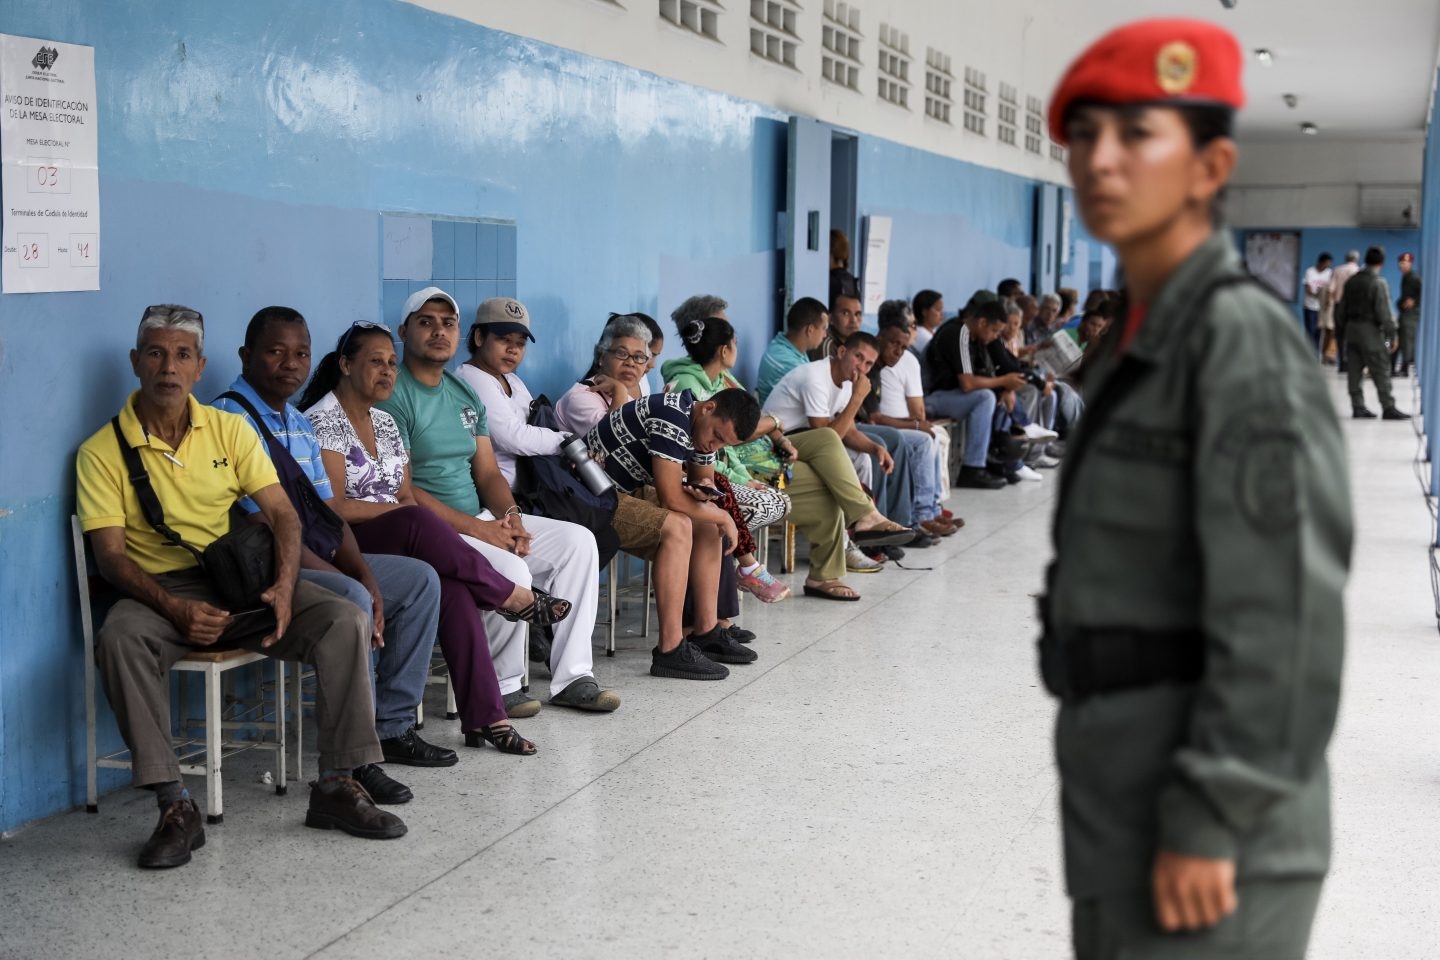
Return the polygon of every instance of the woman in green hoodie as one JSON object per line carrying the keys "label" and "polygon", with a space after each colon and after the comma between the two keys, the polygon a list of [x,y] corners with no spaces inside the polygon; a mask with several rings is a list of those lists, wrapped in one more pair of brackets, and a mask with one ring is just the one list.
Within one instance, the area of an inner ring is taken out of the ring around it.
{"label": "woman in green hoodie", "polygon": [[[783,599],[790,592],[772,576],[754,555],[755,544],[751,531],[782,520],[790,511],[789,498],[783,493],[753,478],[731,448],[725,446],[719,453],[715,467],[716,484],[739,509],[732,513],[742,540],[736,549],[737,585],[767,602]],[[736,358],[736,340],[733,327],[721,317],[703,321],[691,321],[681,327],[680,334],[688,356],[667,361],[661,367],[666,392],[691,391],[697,401],[705,400],[722,390],[741,386],[728,372]]]}

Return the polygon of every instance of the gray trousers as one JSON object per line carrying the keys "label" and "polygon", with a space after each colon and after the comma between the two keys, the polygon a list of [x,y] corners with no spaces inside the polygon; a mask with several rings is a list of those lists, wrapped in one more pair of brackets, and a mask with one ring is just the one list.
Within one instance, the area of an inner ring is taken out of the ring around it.
{"label": "gray trousers", "polygon": [[1165,934],[1157,927],[1150,895],[1117,896],[1074,901],[1072,913],[1072,933],[1076,960],[1304,960],[1322,884],[1320,877],[1242,881],[1237,884],[1238,909],[1212,928],[1194,933]]}
{"label": "gray trousers", "polygon": [[1382,332],[1375,324],[1356,322],[1347,325],[1347,382],[1353,409],[1364,407],[1363,379],[1364,371],[1369,370],[1383,411],[1395,407],[1391,381],[1391,357],[1386,349]]}
{"label": "gray trousers", "polygon": [[[299,661],[314,665],[317,685],[316,715],[320,770],[347,770],[383,759],[375,731],[369,668],[369,616],[350,602],[303,580],[295,588],[289,629],[273,646],[262,650],[259,643],[271,628],[260,618],[241,618],[224,637],[235,645],[289,661]],[[193,648],[185,644],[172,622],[140,601],[125,598],[112,608],[97,636],[96,657],[104,688],[132,757],[132,783],[137,786],[180,780],[179,765],[172,745],[168,671]],[[175,597],[216,602],[207,579],[196,569],[155,576],[160,586]]]}

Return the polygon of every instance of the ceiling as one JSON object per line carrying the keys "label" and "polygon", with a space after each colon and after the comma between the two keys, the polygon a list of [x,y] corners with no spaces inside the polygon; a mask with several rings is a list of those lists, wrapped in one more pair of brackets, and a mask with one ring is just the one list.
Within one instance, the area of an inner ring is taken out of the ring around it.
{"label": "ceiling", "polygon": [[[1307,121],[1317,125],[1323,138],[1341,139],[1422,137],[1440,55],[1440,3],[1435,0],[1373,0],[1367,4],[1341,0],[1237,0],[1234,9],[1225,9],[1219,0],[1147,0],[1142,10],[1131,0],[1065,0],[1066,13],[1082,43],[1136,17],[1185,16],[1213,20],[1234,32],[1247,52],[1264,47],[1273,52],[1273,66],[1263,67],[1252,54],[1247,57],[1245,84],[1248,104],[1239,117],[1239,134],[1246,140],[1300,139],[1299,123]],[[1281,98],[1289,92],[1298,97],[1298,107],[1290,110]]]}

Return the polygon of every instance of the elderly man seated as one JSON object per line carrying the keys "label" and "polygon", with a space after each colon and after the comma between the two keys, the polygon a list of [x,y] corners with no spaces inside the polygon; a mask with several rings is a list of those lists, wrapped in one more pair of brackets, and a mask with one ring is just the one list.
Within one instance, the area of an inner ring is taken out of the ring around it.
{"label": "elderly man seated", "polygon": [[[300,523],[256,432],[241,417],[200,405],[190,394],[205,368],[203,319],[197,311],[165,304],[146,308],[130,363],[140,383],[118,415],[82,444],[76,461],[78,512],[102,575],[126,596],[109,613],[97,637],[96,656],[103,684],[132,757],[133,784],[154,787],[161,812],[157,826],[139,854],[140,867],[155,868],[182,866],[206,840],[199,811],[184,786],[170,736],[171,716],[166,675],[171,666],[195,649],[243,648],[314,665],[319,691],[317,709],[320,779],[312,786],[306,825],[376,839],[400,837],[407,830],[400,818],[379,809],[353,775],[355,768],[382,761],[369,676],[370,625],[366,611],[299,577]],[[200,552],[230,529],[230,508],[243,496],[251,497],[273,532],[276,576],[257,610],[227,611],[192,552],[172,542],[145,518],[135,484],[138,474],[126,465],[128,450],[133,450],[163,511],[165,528]]]}

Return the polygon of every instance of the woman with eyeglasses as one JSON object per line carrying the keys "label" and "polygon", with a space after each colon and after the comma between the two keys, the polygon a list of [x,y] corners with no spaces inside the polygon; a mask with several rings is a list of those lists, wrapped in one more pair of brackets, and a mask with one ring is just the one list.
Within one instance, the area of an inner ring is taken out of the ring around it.
{"label": "woman with eyeglasses", "polygon": [[350,524],[363,551],[412,556],[432,564],[440,578],[442,594],[438,636],[452,679],[467,746],[478,747],[486,741],[507,754],[532,755],[536,745],[520,736],[508,719],[479,609],[496,610],[503,616],[545,626],[562,621],[570,612],[570,603],[519,585],[499,574],[479,552],[470,548],[442,519],[416,503],[411,488],[407,453],[393,419],[374,405],[390,397],[399,366],[390,330],[380,324],[356,323],[341,336],[336,349],[322,360],[298,404],[313,424],[333,487],[346,493],[336,501],[337,510]]}
{"label": "woman with eyeglasses", "polygon": [[[555,407],[557,416],[566,429],[578,436],[585,436],[614,409],[643,396],[641,382],[651,358],[646,345],[653,336],[647,324],[634,315],[614,316],[607,322],[595,347],[594,360],[586,375],[563,395]],[[728,557],[721,563],[716,609],[719,631],[731,641],[727,648],[732,650],[735,643],[751,643],[757,635],[732,623],[739,614],[739,597],[735,565]],[[622,537],[622,550],[640,556],[645,554],[629,548],[625,543],[636,538],[632,524],[642,521],[653,529],[657,517],[671,512],[638,496],[620,498],[622,510],[617,510],[616,528]],[[695,628],[692,590],[686,589],[682,619],[685,629]],[[755,566],[753,538],[745,561]],[[685,519],[676,515],[668,519],[673,524]],[[737,536],[736,553],[741,539]]]}

